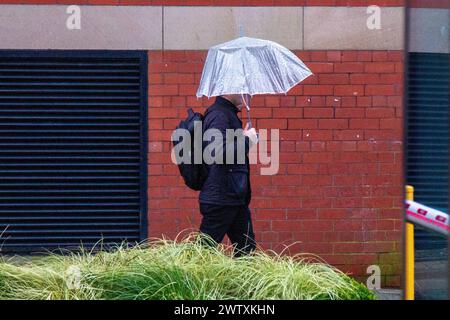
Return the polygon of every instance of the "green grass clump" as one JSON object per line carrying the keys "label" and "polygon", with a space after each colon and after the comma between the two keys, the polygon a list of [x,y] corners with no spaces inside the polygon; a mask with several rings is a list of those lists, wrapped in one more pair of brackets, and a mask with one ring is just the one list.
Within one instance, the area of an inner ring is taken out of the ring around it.
{"label": "green grass clump", "polygon": [[162,300],[169,299],[301,299],[375,299],[373,293],[364,286],[335,268],[314,258],[303,255],[289,256],[258,250],[250,255],[238,258],[232,258],[230,247],[221,245],[217,248],[209,248],[201,245],[199,240],[192,235],[180,241],[153,240],[141,245],[130,248],[125,244],[108,251],[99,251],[94,254],[86,251],[71,252],[67,254],[54,254],[20,263],[9,261],[0,261],[0,299],[158,299]]}

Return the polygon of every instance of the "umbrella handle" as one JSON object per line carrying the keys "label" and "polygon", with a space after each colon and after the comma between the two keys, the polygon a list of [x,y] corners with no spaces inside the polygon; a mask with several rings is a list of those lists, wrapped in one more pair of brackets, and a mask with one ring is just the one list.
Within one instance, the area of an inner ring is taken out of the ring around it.
{"label": "umbrella handle", "polygon": [[250,110],[247,106],[246,108],[247,114],[247,123],[249,127],[247,128],[250,129],[252,128],[252,124],[250,116]]}
{"label": "umbrella handle", "polygon": [[248,102],[247,104],[247,100],[241,92],[241,96],[245,106],[247,114],[247,122],[249,126],[249,129],[252,128],[252,124],[250,116],[250,107]]}

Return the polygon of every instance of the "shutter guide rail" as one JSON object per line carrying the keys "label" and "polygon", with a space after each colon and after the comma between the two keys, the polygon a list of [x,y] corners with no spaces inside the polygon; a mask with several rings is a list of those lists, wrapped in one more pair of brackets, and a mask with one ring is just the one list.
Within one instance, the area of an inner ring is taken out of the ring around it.
{"label": "shutter guide rail", "polygon": [[[408,124],[404,127],[407,132],[407,142],[406,171],[407,184],[414,186],[416,200],[426,205],[447,212],[448,204],[448,176],[449,170],[448,163],[449,159],[448,152],[449,112],[448,108],[449,100],[449,59],[448,54],[422,53],[409,53],[408,80]],[[447,243],[446,239],[418,229],[416,233],[416,248],[421,249],[437,249],[446,247]]]}

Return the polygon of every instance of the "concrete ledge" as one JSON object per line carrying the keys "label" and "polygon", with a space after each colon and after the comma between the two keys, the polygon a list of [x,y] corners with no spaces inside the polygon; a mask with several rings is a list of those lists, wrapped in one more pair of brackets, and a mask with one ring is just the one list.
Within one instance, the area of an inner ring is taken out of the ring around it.
{"label": "concrete ledge", "polygon": [[367,15],[365,7],[222,7],[200,6],[196,7],[131,6],[81,6],[81,30],[69,30],[65,24],[69,16],[66,12],[67,5],[0,5],[0,49],[91,49],[194,50],[206,50],[211,46],[239,36],[241,25],[245,35],[276,41],[292,50],[403,50],[403,7],[381,7],[381,30],[369,30],[366,25]]}
{"label": "concrete ledge", "polygon": [[172,50],[204,50],[216,44],[231,40],[239,36],[241,25],[246,36],[261,38],[275,41],[291,49],[302,49],[302,7],[164,7],[164,48]]}
{"label": "concrete ledge", "polygon": [[67,5],[0,5],[0,49],[7,49],[137,49],[158,50],[162,49],[162,7],[128,6],[81,6],[81,30],[69,30],[66,26],[66,21],[70,15],[66,13]]}
{"label": "concrete ledge", "polygon": [[449,23],[450,19],[450,10],[442,9],[413,8],[409,12],[410,16],[409,37],[410,41],[408,51],[413,52],[447,53],[450,53]]}
{"label": "concrete ledge", "polygon": [[404,47],[404,9],[399,7],[381,8],[381,29],[369,30],[366,23],[369,16],[366,12],[366,7],[305,7],[304,12],[304,50],[324,50],[328,49],[341,50],[402,50]]}

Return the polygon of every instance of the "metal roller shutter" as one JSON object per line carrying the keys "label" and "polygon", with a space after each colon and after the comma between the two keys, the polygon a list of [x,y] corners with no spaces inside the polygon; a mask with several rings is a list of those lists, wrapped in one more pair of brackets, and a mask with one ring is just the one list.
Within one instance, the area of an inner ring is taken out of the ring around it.
{"label": "metal roller shutter", "polygon": [[[409,53],[408,102],[408,119],[407,134],[408,140],[407,151],[407,183],[413,185],[415,189],[415,200],[431,207],[447,212],[448,204],[448,168],[449,106],[449,54],[425,53]],[[446,240],[431,233],[419,230],[416,234],[416,245],[417,249],[441,248],[446,246]]]}
{"label": "metal roller shutter", "polygon": [[146,120],[147,60],[145,51],[0,51],[0,251],[6,252],[29,251],[79,246],[91,247],[100,241],[105,245],[126,240],[133,243],[146,237]]}

